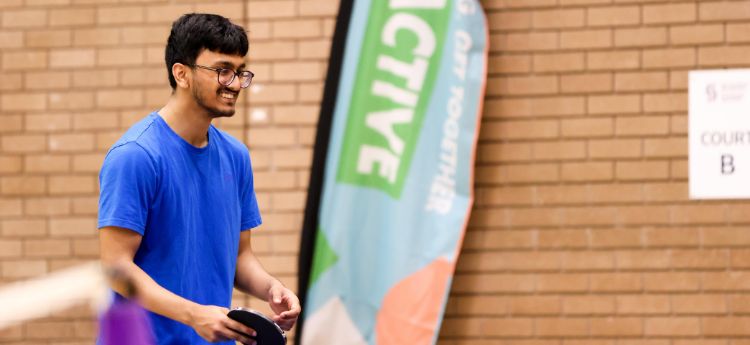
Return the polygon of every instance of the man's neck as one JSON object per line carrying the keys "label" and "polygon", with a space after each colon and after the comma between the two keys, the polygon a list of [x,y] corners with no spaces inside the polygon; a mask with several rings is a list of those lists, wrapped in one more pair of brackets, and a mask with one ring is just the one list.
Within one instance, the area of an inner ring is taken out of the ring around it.
{"label": "man's neck", "polygon": [[197,105],[190,105],[180,101],[173,95],[165,106],[158,111],[159,115],[164,119],[171,129],[186,141],[192,145],[198,147],[205,147],[208,143],[207,133],[212,119],[209,115],[204,113]]}

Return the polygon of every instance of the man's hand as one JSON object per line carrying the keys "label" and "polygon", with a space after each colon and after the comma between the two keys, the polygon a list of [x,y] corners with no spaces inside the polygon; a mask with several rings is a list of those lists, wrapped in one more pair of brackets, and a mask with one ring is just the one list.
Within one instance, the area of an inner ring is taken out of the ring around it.
{"label": "man's hand", "polygon": [[191,310],[191,320],[189,324],[201,337],[210,342],[214,342],[230,340],[235,340],[247,345],[255,345],[256,341],[241,334],[240,332],[248,335],[255,336],[256,334],[254,330],[234,320],[230,319],[227,315],[228,309],[217,306],[198,305]]}
{"label": "man's hand", "polygon": [[282,329],[288,331],[293,327],[301,311],[301,307],[298,297],[290,290],[277,281],[277,282],[272,285],[268,293],[268,303],[275,314],[272,316],[272,320],[278,324]]}

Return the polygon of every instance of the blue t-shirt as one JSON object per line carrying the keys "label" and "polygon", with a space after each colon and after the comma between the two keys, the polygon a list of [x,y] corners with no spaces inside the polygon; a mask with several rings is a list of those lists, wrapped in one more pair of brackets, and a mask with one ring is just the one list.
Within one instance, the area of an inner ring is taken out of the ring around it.
{"label": "blue t-shirt", "polygon": [[[131,127],[109,151],[104,161],[99,177],[101,189],[99,204],[98,227],[115,226],[129,229],[142,235],[142,241],[133,261],[161,286],[189,300],[206,305],[230,306],[236,267],[240,232],[260,225],[261,221],[253,186],[253,179],[248,149],[242,143],[211,125],[208,132],[208,146],[201,148],[193,146],[176,134],[157,113],[153,113]],[[191,327],[150,312],[155,335],[160,345],[175,344],[208,344]]]}

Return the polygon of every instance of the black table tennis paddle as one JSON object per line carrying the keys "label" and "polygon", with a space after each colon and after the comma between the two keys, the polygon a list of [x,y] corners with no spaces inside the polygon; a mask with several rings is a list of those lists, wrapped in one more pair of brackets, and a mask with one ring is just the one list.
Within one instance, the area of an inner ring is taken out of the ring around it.
{"label": "black table tennis paddle", "polygon": [[253,329],[257,332],[255,337],[249,336],[250,338],[254,338],[258,345],[286,345],[286,336],[283,330],[274,322],[271,319],[259,312],[254,310],[241,308],[236,308],[229,311],[228,316],[232,319],[237,321]]}

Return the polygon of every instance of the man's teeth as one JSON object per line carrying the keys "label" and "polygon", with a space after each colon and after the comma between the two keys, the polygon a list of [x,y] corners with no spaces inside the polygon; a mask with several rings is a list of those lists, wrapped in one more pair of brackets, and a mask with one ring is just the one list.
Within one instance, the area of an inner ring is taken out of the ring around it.
{"label": "man's teeth", "polygon": [[221,93],[221,97],[229,99],[232,99],[236,98],[236,95],[231,93]]}

